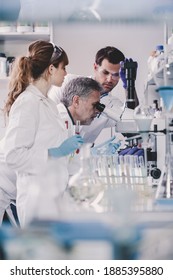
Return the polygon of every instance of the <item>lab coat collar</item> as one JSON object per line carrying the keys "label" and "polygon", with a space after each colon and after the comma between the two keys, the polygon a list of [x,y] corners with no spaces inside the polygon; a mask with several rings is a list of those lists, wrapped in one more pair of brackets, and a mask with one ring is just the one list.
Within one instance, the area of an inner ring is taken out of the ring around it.
{"label": "lab coat collar", "polygon": [[31,92],[35,95],[41,98],[42,99],[47,99],[49,98],[44,95],[43,94],[37,87],[32,84],[30,84],[26,89],[26,90]]}
{"label": "lab coat collar", "polygon": [[68,114],[71,120],[73,125],[75,125],[74,119],[73,118],[68,108],[65,106]]}
{"label": "lab coat collar", "polygon": [[110,95],[108,94],[110,93],[106,92],[102,94],[101,93],[100,99],[104,97]]}
{"label": "lab coat collar", "polygon": [[72,123],[72,125],[76,125],[75,124],[74,120],[68,108],[61,102],[57,105],[57,107],[59,112],[62,117],[63,115],[63,119],[65,115],[65,119],[67,116],[67,114]]}
{"label": "lab coat collar", "polygon": [[57,119],[62,128],[64,129],[64,124],[61,120],[61,118],[58,110],[56,105],[54,101],[50,99],[50,98],[43,95],[38,88],[31,84],[27,87],[27,89],[26,90],[33,94],[33,95],[37,97],[43,102],[45,106],[49,107],[50,112],[52,112]]}

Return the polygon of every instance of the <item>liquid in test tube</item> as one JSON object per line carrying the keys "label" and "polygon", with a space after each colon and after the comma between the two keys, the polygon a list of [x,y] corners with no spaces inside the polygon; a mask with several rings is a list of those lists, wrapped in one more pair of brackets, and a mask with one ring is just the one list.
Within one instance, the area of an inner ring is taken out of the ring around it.
{"label": "liquid in test tube", "polygon": [[75,134],[80,134],[80,122],[81,121],[77,120],[75,126]]}
{"label": "liquid in test tube", "polygon": [[[80,120],[76,120],[75,129],[75,134],[78,134],[79,136],[80,132]],[[77,149],[76,151],[77,155],[79,153],[79,149]]]}

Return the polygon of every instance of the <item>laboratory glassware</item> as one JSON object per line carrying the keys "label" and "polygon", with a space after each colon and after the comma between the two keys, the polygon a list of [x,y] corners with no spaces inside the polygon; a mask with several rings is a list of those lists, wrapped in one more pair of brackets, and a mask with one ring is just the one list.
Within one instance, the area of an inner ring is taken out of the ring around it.
{"label": "laboratory glassware", "polygon": [[70,194],[78,204],[84,205],[88,207],[93,206],[91,205],[95,200],[99,201],[99,196],[102,197],[104,188],[104,185],[102,181],[97,175],[97,174],[94,169],[90,150],[91,148],[91,143],[87,143],[82,145],[82,147],[80,151],[80,162],[81,168],[80,166],[79,172],[70,177],[68,185],[68,190]]}

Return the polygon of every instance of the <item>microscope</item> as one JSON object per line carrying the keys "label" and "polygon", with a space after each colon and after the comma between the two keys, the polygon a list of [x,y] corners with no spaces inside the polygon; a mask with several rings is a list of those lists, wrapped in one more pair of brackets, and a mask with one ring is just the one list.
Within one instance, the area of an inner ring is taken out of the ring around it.
{"label": "microscope", "polygon": [[137,71],[137,62],[130,59],[129,60],[125,59],[125,60],[121,67],[122,67],[123,71],[124,70],[127,83],[127,94],[126,107],[130,109],[135,109],[136,105],[135,96],[135,83]]}
{"label": "microscope", "polygon": [[[106,107],[105,105],[98,102],[95,107],[102,113],[113,120],[117,121],[116,128],[115,132],[119,132],[126,136],[127,141],[129,146],[140,145],[142,141],[143,132],[147,133],[148,139],[147,157],[148,175],[152,176],[153,179],[157,185],[157,183],[161,175],[162,166],[163,166],[165,158],[165,152],[162,147],[165,147],[165,119],[158,119],[153,117],[151,124],[147,130],[139,128],[135,119],[134,118],[134,111],[130,112],[133,114],[128,115],[124,118],[118,117],[112,109]],[[135,109],[136,105],[135,95],[136,97],[135,88],[135,84],[137,69],[137,63],[131,59],[125,60],[122,66],[125,72],[125,76],[127,81],[127,98],[125,108],[131,109]]]}

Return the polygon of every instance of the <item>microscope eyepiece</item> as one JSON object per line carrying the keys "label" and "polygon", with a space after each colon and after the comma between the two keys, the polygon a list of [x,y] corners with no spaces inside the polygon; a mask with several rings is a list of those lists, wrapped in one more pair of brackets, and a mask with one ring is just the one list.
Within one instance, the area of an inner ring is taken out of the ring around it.
{"label": "microscope eyepiece", "polygon": [[98,101],[95,105],[95,107],[99,112],[103,112],[105,108],[105,105],[99,102]]}

